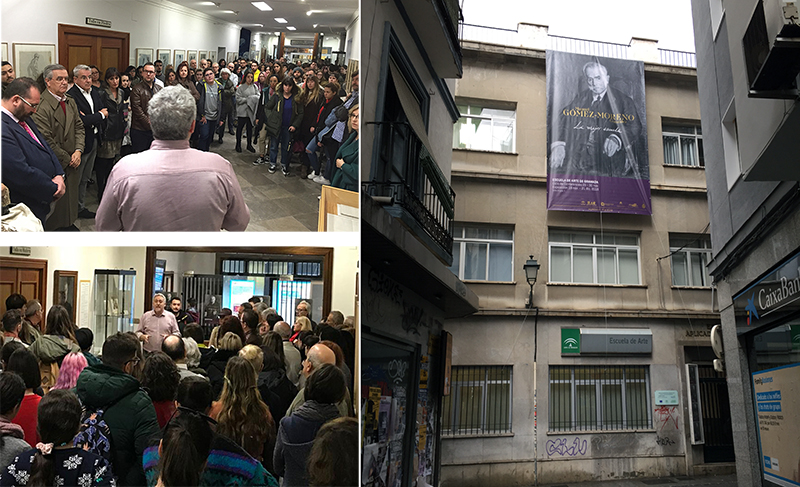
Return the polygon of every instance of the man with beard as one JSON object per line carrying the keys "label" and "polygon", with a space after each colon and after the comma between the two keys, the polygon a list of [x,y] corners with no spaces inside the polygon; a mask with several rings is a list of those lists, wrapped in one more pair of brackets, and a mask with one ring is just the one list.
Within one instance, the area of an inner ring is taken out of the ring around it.
{"label": "man with beard", "polygon": [[165,313],[166,299],[163,294],[157,293],[153,299],[153,308],[142,315],[139,325],[135,332],[140,341],[143,342],[144,351],[151,352],[161,351],[163,341],[167,336],[174,335],[181,336],[175,316],[171,313]]}
{"label": "man with beard", "polygon": [[171,299],[170,304],[170,310],[175,317],[182,336],[184,332],[185,325],[190,323],[194,323],[194,318],[181,307],[181,298],[176,296]]}
{"label": "man with beard", "polygon": [[44,225],[52,204],[65,194],[64,171],[58,159],[31,118],[40,103],[40,92],[32,79],[23,77],[14,80],[2,91],[2,182],[9,188],[11,203],[25,203]]}

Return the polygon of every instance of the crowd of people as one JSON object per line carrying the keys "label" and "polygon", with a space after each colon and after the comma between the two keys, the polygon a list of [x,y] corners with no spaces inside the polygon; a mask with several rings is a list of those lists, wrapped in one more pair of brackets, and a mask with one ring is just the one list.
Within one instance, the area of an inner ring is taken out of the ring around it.
{"label": "crowd of people", "polygon": [[[244,230],[249,222],[249,211],[230,163],[217,154],[200,157],[196,151],[209,152],[214,143],[222,144],[225,133],[235,136],[237,153],[246,150],[254,154],[253,164],[273,174],[280,169],[285,177],[293,176],[293,161],[303,179],[358,192],[359,72],[317,60],[296,65],[281,58],[264,64],[242,59],[222,65],[202,59],[164,66],[160,60],[137,67],[99,69],[92,65],[78,64],[70,71],[59,63],[46,66],[38,80],[15,76],[13,66],[4,61],[2,73],[2,173],[12,204],[24,203],[31,218],[47,230],[77,231],[76,219],[95,219],[97,231],[197,231]],[[87,208],[87,186],[96,182],[99,205],[97,213]],[[175,192],[174,187],[192,187],[191,191]]]}
{"label": "crowd of people", "polygon": [[333,310],[320,324],[311,320],[309,303],[299,302],[293,326],[256,297],[238,307],[236,313],[223,307],[218,323],[207,337],[195,314],[182,310],[181,301],[157,294],[133,332],[117,333],[103,340],[100,356],[93,355],[94,337],[90,329],[76,327],[64,306],[53,305],[45,315],[39,302],[14,293],[6,298],[0,359],[0,485],[130,485],[169,486],[210,485],[353,486],[358,484],[358,427],[353,408],[354,321]]}

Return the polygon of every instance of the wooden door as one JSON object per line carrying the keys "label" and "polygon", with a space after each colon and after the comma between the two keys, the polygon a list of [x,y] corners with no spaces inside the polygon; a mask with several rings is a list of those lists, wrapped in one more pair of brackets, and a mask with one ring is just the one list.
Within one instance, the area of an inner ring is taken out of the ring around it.
{"label": "wooden door", "polygon": [[6,257],[0,259],[0,315],[6,311],[5,300],[10,294],[18,293],[23,295],[27,300],[34,299],[39,300],[45,310],[46,308],[47,260]]}
{"label": "wooden door", "polygon": [[129,33],[112,31],[71,25],[59,24],[59,63],[65,66],[70,73],[74,65],[81,64],[94,65],[98,67],[102,78],[107,68],[114,67],[121,72],[128,66],[130,46]]}

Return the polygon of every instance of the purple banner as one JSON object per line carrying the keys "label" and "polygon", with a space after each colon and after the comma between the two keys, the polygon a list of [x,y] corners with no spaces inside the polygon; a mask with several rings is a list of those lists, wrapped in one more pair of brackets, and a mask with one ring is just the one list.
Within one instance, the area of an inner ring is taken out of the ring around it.
{"label": "purple banner", "polygon": [[546,56],[548,137],[548,192],[547,209],[554,210],[640,214],[651,215],[644,77],[643,62],[598,57],[594,56],[548,51]]}

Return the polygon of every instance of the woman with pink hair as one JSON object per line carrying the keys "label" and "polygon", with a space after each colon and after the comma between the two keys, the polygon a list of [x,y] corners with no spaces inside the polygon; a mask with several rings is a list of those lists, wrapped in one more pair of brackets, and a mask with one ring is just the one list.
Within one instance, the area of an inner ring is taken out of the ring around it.
{"label": "woman with pink hair", "polygon": [[83,369],[87,367],[87,361],[82,353],[76,353],[72,352],[65,356],[62,363],[57,381],[55,385],[52,389],[70,389],[75,387],[79,376]]}

